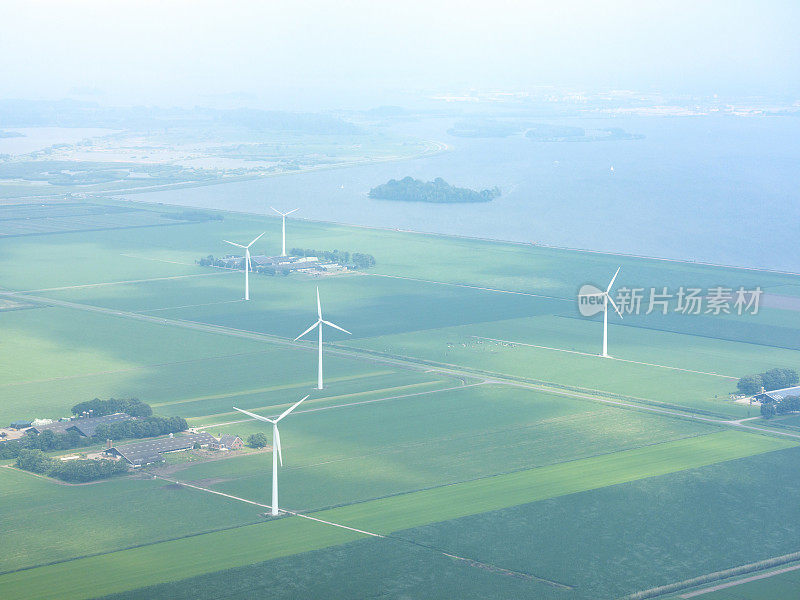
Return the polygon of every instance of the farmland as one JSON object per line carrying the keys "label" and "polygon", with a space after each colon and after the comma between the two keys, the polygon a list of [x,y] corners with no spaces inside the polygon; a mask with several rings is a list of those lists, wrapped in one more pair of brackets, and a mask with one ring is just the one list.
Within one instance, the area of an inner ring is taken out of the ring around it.
{"label": "farmland", "polygon": [[[281,424],[284,464],[281,470],[281,506],[304,515],[268,519],[270,452],[248,452],[209,462],[170,461],[169,468],[83,486],[65,485],[0,466],[0,496],[6,544],[14,549],[0,561],[0,587],[8,597],[46,598],[56,580],[62,597],[181,597],[187,577],[192,591],[228,589],[242,597],[265,586],[264,573],[285,570],[282,597],[400,595],[467,587],[462,596],[587,599],[614,597],[797,551],[794,504],[780,501],[800,440],[793,415],[765,423],[749,406],[729,400],[740,376],[774,367],[800,368],[797,312],[770,306],[753,315],[628,315],[610,318],[610,360],[598,357],[602,324],[577,314],[574,295],[584,282],[604,283],[621,263],[621,286],[759,287],[783,298],[796,296],[794,277],[781,274],[290,220],[291,245],[368,252],[378,264],[364,272],[329,277],[251,275],[251,301],[243,302],[243,273],[196,266],[200,256],[226,254],[224,239],[248,240],[267,230],[255,250],[274,254],[279,240],[279,220],[225,212],[222,220],[179,222],[162,217],[174,207],[93,199],[94,204],[148,213],[151,226],[0,238],[0,293],[13,309],[0,310],[0,420],[65,416],[73,404],[96,397],[139,397],[161,415],[186,417],[190,425],[217,434],[249,435],[265,429],[231,407],[273,416],[309,393],[307,402]],[[319,287],[325,317],[354,333],[325,330],[325,390],[316,390],[315,342],[292,340],[316,319],[315,289]],[[699,513],[720,525],[716,539],[690,513],[704,502],[715,509]],[[337,568],[344,585],[319,574]]]}

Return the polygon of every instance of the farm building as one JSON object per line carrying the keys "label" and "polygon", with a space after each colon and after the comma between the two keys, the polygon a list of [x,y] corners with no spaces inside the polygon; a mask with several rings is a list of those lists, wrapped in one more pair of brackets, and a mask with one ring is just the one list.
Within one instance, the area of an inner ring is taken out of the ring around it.
{"label": "farm building", "polygon": [[753,400],[760,403],[763,402],[779,402],[788,397],[800,397],[800,386],[795,386],[793,387],[785,388],[761,393],[754,396]]}
{"label": "farm building", "polygon": [[14,429],[25,429],[31,427],[32,423],[31,421],[18,420],[11,423],[10,427]]}
{"label": "farm building", "polygon": [[39,433],[49,430],[59,434],[63,434],[73,430],[86,437],[92,437],[95,433],[98,426],[111,424],[131,420],[131,416],[125,413],[116,413],[98,417],[91,417],[79,418],[66,421],[61,421],[45,425],[30,427],[34,432]]}
{"label": "farm building", "polygon": [[237,450],[243,448],[243,442],[238,436],[230,435],[225,435],[218,439],[207,433],[194,433],[157,439],[153,439],[110,447],[103,452],[108,456],[118,457],[126,461],[132,466],[137,467],[163,461],[163,454],[173,452],[188,450],[198,446],[202,448]]}
{"label": "farm building", "polygon": [[243,448],[244,444],[241,438],[234,435],[226,434],[215,440],[215,442],[210,444],[210,447],[214,449],[225,450],[238,450]]}

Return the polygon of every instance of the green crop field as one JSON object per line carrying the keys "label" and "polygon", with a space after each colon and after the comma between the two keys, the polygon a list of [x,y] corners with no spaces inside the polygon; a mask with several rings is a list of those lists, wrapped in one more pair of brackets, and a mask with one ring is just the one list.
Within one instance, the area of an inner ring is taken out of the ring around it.
{"label": "green crop field", "polygon": [[[455,588],[467,598],[489,597],[582,600],[623,597],[634,592],[786,553],[796,548],[798,506],[784,500],[784,494],[797,494],[799,486],[793,474],[799,450],[795,448],[611,486],[396,532],[391,541],[372,539],[196,577],[112,596],[117,600],[141,597],[172,599],[211,598],[222,591],[236,598],[262,593],[277,598],[314,597],[364,597],[382,588],[407,597],[446,596]],[[759,587],[756,583],[696,598],[763,600],[795,597],[777,592],[791,589],[791,573],[762,581],[764,586],[774,579],[776,586],[760,596],[743,594]],[[472,563],[445,557],[437,551],[445,548],[450,555],[472,559]],[[742,510],[742,502],[759,506],[756,510]],[[530,576],[562,584],[566,588],[553,586]],[[342,582],[342,572],[353,574]]]}
{"label": "green crop field", "polygon": [[[62,418],[74,404],[96,397],[138,397],[163,416],[181,416],[211,434],[249,435],[269,428],[233,410],[234,406],[273,416],[308,393],[307,402],[282,423],[281,506],[336,525],[294,517],[264,520],[270,497],[271,452],[232,452],[223,459],[206,461],[172,455],[166,466],[91,485],[66,485],[0,465],[0,504],[5,552],[0,562],[0,596],[25,598],[86,598],[119,593],[124,597],[186,597],[184,578],[197,597],[264,595],[265,573],[286,568],[284,597],[483,597],[588,599],[614,597],[799,550],[793,522],[800,522],[778,482],[789,479],[799,437],[794,415],[764,422],[751,407],[729,400],[739,377],[774,367],[800,368],[800,324],[790,302],[749,315],[628,315],[610,318],[609,349],[616,360],[599,358],[602,322],[578,315],[574,294],[587,281],[602,285],[621,264],[619,286],[760,287],[770,294],[797,297],[795,278],[781,274],[290,220],[290,246],[372,253],[378,264],[367,272],[326,277],[251,275],[251,301],[243,302],[243,273],[197,266],[197,258],[230,253],[223,239],[248,240],[266,230],[254,253],[277,254],[280,222],[269,217],[224,213],[224,220],[59,233],[0,238],[0,426],[15,419]],[[316,390],[316,340],[291,341],[316,319],[315,289],[319,287],[325,317],[354,333],[325,330],[325,390]],[[161,223],[173,207],[95,199],[114,210],[138,208],[148,222]],[[690,509],[718,525],[712,537]],[[86,219],[62,205],[60,219]]]}

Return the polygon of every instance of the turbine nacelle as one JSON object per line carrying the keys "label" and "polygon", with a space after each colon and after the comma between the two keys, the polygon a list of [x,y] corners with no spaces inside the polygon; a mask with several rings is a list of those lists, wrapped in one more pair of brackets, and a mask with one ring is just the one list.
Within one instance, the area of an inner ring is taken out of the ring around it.
{"label": "turbine nacelle", "polygon": [[308,394],[275,418],[266,417],[235,407],[232,408],[257,420],[269,423],[273,425],[274,441],[274,450],[277,451],[280,464],[283,467],[282,458],[282,451],[278,426],[278,423],[289,414],[310,396]]}

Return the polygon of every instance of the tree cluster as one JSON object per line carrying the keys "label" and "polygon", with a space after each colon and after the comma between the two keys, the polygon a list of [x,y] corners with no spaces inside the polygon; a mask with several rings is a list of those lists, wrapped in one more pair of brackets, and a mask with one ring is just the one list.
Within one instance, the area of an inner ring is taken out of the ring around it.
{"label": "tree cluster", "polygon": [[48,457],[42,450],[34,449],[22,449],[17,457],[16,466],[22,469],[70,482],[87,482],[106,478],[127,472],[127,467],[122,461],[104,460],[99,459],[95,460],[78,459],[67,461],[62,461]]}
{"label": "tree cluster", "polygon": [[795,370],[787,368],[775,368],[758,374],[750,375],[741,378],[737,384],[737,388],[742,394],[750,396],[760,393],[763,388],[768,391],[789,387],[800,383],[800,377]]}
{"label": "tree cluster", "polygon": [[77,431],[72,431],[62,434],[47,430],[39,434],[29,430],[23,437],[17,440],[10,440],[0,444],[0,459],[16,459],[22,450],[38,450],[45,451],[66,450],[91,445],[95,440],[81,436]]}
{"label": "tree cluster", "polygon": [[291,256],[301,257],[314,256],[322,260],[336,263],[352,269],[366,269],[375,266],[376,262],[374,256],[370,254],[335,250],[331,251],[311,249],[293,248],[289,251]]}
{"label": "tree cluster", "polygon": [[373,188],[369,192],[369,198],[400,201],[413,201],[435,203],[461,203],[488,202],[501,195],[499,187],[477,191],[466,188],[460,188],[451,185],[441,178],[428,182],[415,179],[411,177],[406,177],[401,180],[393,179],[386,183]]}
{"label": "tree cluster", "polygon": [[135,398],[125,399],[119,399],[111,398],[107,400],[102,400],[95,398],[93,400],[82,402],[72,407],[71,412],[76,415],[87,413],[91,413],[92,417],[101,416],[122,412],[134,417],[147,417],[152,415],[152,410],[149,405]]}
{"label": "tree cluster", "polygon": [[94,438],[97,440],[154,437],[186,430],[189,426],[184,418],[175,416],[171,417],[150,416],[131,420],[97,426]]}
{"label": "tree cluster", "polygon": [[[209,255],[201,258],[197,261],[196,261],[199,266],[210,266],[226,268],[230,267],[229,263],[227,263],[221,259],[215,258],[213,255]],[[243,267],[244,259],[243,256],[239,262],[239,266]]]}
{"label": "tree cluster", "polygon": [[765,400],[761,404],[761,415],[767,418],[771,418],[774,416],[796,412],[800,412],[800,397],[794,396],[788,396],[783,399],[778,401]]}
{"label": "tree cluster", "polygon": [[247,445],[253,448],[263,448],[267,446],[268,440],[266,434],[259,432],[248,436],[247,441]]}
{"label": "tree cluster", "polygon": [[75,431],[69,431],[65,433],[56,433],[51,430],[45,430],[38,434],[29,429],[21,439],[0,442],[0,460],[17,458],[23,450],[39,450],[44,452],[73,449],[99,443],[109,439],[115,440],[151,437],[184,431],[189,427],[186,420],[181,417],[164,417],[153,415],[151,406],[136,399],[112,399],[106,400],[95,399],[75,405],[72,409],[72,413],[79,414],[92,409],[92,416],[99,416],[121,412],[134,416],[133,420],[97,426],[94,437],[88,438]]}

